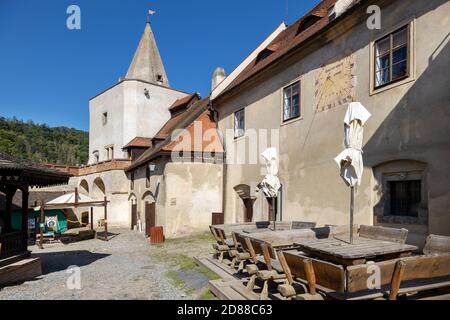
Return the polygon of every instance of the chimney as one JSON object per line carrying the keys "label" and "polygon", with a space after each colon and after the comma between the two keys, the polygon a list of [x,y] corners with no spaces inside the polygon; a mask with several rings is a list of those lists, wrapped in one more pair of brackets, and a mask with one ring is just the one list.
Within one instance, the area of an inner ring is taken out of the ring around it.
{"label": "chimney", "polygon": [[226,77],[225,71],[224,68],[220,67],[217,67],[214,72],[212,77],[211,86],[211,91],[213,91]]}

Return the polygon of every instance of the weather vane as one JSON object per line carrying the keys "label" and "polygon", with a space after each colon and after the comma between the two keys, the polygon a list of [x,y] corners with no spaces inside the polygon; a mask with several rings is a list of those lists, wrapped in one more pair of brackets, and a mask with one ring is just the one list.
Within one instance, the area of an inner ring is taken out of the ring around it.
{"label": "weather vane", "polygon": [[148,10],[147,22],[150,22],[150,16],[153,16],[156,12],[156,11],[149,9],[151,10]]}

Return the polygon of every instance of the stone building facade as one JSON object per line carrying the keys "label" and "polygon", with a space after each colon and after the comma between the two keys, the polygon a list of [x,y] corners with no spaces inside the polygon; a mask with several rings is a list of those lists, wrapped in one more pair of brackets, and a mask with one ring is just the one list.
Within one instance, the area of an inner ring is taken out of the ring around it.
{"label": "stone building facade", "polygon": [[[383,1],[379,0],[345,1],[324,0],[302,18],[282,31],[232,78],[227,79],[228,86],[213,94],[212,106],[218,112],[218,128],[225,137],[230,130],[235,135],[224,141],[227,160],[224,176],[224,207],[225,221],[230,223],[248,220],[266,220],[272,207],[257,187],[264,174],[262,162],[249,163],[249,157],[260,154],[263,150],[249,151],[254,144],[255,133],[266,132],[267,136],[256,140],[262,146],[275,146],[279,153],[279,175],[282,185],[277,204],[278,219],[312,221],[319,224],[349,224],[349,190],[340,177],[334,158],[342,149],[344,115],[349,101],[360,101],[373,116],[365,125],[363,152],[365,168],[362,182],[355,199],[355,223],[404,227],[410,230],[409,242],[420,244],[428,233],[450,235],[450,124],[448,78],[450,59],[448,39],[450,3],[444,0]],[[381,29],[369,29],[367,9],[371,4],[381,8]]]}

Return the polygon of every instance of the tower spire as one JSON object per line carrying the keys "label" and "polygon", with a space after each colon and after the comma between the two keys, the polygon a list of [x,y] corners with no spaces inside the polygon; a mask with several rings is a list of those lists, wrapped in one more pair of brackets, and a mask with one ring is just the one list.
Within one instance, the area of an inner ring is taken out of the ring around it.
{"label": "tower spire", "polygon": [[[169,86],[169,82],[165,70],[155,39],[148,16],[146,25],[138,46],[128,70],[126,78],[131,79],[137,79],[160,85]],[[149,9],[149,16],[154,14],[155,12]]]}

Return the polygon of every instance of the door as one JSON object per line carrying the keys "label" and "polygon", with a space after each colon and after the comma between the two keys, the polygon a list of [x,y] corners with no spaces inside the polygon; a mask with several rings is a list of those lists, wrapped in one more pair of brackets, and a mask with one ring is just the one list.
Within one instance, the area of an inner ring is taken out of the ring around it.
{"label": "door", "polygon": [[253,206],[254,200],[252,199],[243,199],[244,205],[245,207],[244,222],[252,222],[253,218]]}
{"label": "door", "polygon": [[153,203],[145,202],[145,209],[146,235],[149,236],[150,236],[150,230],[151,228],[156,226],[155,204],[156,203]]}
{"label": "door", "polygon": [[133,230],[134,226],[137,225],[137,205],[136,203],[132,203],[131,212],[131,230]]}
{"label": "door", "polygon": [[212,225],[217,225],[224,224],[224,214],[222,213],[212,213]]}

